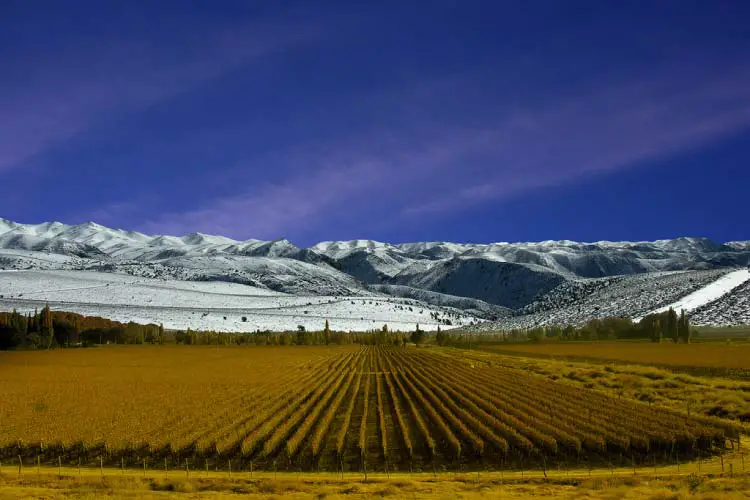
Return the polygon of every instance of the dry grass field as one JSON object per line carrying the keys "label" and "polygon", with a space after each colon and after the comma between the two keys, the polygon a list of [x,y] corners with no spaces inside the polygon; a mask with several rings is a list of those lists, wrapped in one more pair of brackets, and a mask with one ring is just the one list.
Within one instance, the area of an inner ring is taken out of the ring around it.
{"label": "dry grass field", "polygon": [[725,343],[716,342],[684,344],[640,342],[564,342],[560,341],[543,343],[508,343],[482,345],[481,349],[493,352],[577,359],[613,361],[638,364],[671,367],[706,375],[724,375],[745,378],[750,375],[750,343],[743,342]]}
{"label": "dry grass field", "polygon": [[451,354],[472,363],[493,365],[519,370],[528,375],[540,377],[550,381],[561,382],[582,388],[604,392],[616,397],[640,401],[649,405],[669,408],[688,414],[715,416],[741,424],[750,432],[750,382],[715,376],[695,376],[675,371],[671,368],[597,360],[592,362],[571,358],[527,356],[518,353],[510,354],[471,350],[453,350]]}
{"label": "dry grass field", "polygon": [[600,500],[625,499],[678,500],[741,499],[750,497],[750,481],[737,456],[725,456],[724,472],[717,461],[660,467],[636,469],[566,470],[551,470],[545,475],[540,471],[493,473],[472,473],[374,474],[365,479],[361,474],[305,473],[234,472],[231,476],[228,472],[174,471],[103,470],[103,476],[98,469],[32,468],[24,469],[20,475],[6,467],[0,473],[0,499],[89,499],[105,497],[115,499],[216,499],[240,498],[272,499],[276,498],[350,500],[369,498],[452,499],[508,498],[527,499],[546,497]]}
{"label": "dry grass field", "polygon": [[136,347],[0,353],[0,447],[3,459],[46,464],[99,464],[125,467],[154,466],[243,470],[340,471],[410,471],[544,469],[561,466],[594,466],[673,461],[716,452],[739,433],[739,427],[729,422],[651,406],[565,383],[549,380],[497,364],[472,362],[448,350],[422,348],[334,347],[229,348],[144,346]]}
{"label": "dry grass field", "polygon": [[223,500],[235,498],[264,499],[306,499],[349,500],[372,498],[401,498],[431,500],[444,499],[474,500],[492,498],[512,498],[522,500],[551,497],[563,500],[572,499],[608,500],[617,499],[674,500],[733,500],[746,499],[750,493],[750,482],[745,478],[668,479],[604,478],[576,481],[544,482],[539,480],[500,484],[497,480],[489,481],[470,479],[417,481],[406,479],[366,481],[323,481],[312,479],[296,481],[264,480],[248,481],[226,480],[222,481],[190,480],[148,480],[111,478],[106,480],[28,480],[18,484],[13,480],[0,483],[0,500],[27,500],[44,498],[45,500],[106,498],[119,500],[128,499],[200,499]]}

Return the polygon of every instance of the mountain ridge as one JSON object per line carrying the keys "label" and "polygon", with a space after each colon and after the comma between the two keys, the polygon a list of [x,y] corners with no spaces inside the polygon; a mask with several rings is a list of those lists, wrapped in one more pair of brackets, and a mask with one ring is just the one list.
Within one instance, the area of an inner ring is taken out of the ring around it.
{"label": "mountain ridge", "polygon": [[595,246],[610,247],[620,246],[627,247],[649,244],[660,246],[672,245],[676,242],[685,242],[690,245],[699,242],[705,242],[709,244],[730,247],[750,247],[750,240],[736,240],[724,242],[715,242],[709,238],[697,236],[666,239],[629,241],[625,240],[601,240],[595,241],[553,240],[477,243],[442,241],[416,241],[393,243],[367,239],[339,240],[327,240],[316,243],[308,247],[299,247],[284,237],[271,240],[248,239],[239,240],[221,235],[192,232],[182,236],[154,234],[150,235],[138,231],[107,227],[92,221],[76,224],[68,224],[57,221],[51,221],[39,223],[21,223],[0,217],[0,235],[12,230],[21,230],[27,234],[34,229],[37,236],[46,236],[38,233],[39,229],[47,233],[59,228],[52,236],[61,236],[73,229],[91,229],[99,231],[125,235],[135,240],[166,240],[188,244],[230,245],[285,242],[301,249],[322,250],[325,245],[362,244],[376,248],[405,248],[414,249],[418,247],[429,248],[440,245],[447,245],[457,248],[467,248],[474,247],[487,248],[512,246],[567,247]]}
{"label": "mountain ridge", "polygon": [[[247,284],[285,293],[319,295],[370,295],[374,293],[423,297],[426,302],[459,304],[495,315],[510,311],[521,311],[560,290],[578,289],[565,284],[589,279],[679,271],[699,271],[750,266],[750,241],[715,242],[705,237],[683,237],[650,241],[614,241],[580,242],[569,240],[512,243],[506,242],[485,243],[427,242],[390,243],[371,240],[323,241],[306,248],[297,246],[283,237],[268,241],[255,239],[241,240],[195,232],[183,236],[149,235],[140,232],[109,228],[93,222],[71,225],[55,222],[23,224],[0,218],[0,267],[23,269],[43,265],[53,254],[68,262],[48,265],[76,269],[126,273],[169,279],[225,281]],[[18,252],[30,252],[26,257]]]}

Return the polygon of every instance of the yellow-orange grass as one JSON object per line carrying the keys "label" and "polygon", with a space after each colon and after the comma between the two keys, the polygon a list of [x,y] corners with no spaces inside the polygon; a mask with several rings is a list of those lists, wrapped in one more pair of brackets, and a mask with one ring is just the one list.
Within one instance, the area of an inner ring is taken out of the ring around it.
{"label": "yellow-orange grass", "polygon": [[106,443],[113,448],[142,442],[145,436],[157,436],[166,423],[189,426],[192,419],[201,416],[225,412],[228,404],[234,404],[242,391],[269,381],[269,375],[294,370],[306,371],[306,367],[324,358],[334,358],[343,353],[355,351],[356,347],[261,347],[135,346],[118,346],[86,349],[18,352],[0,352],[0,446],[15,443],[85,443],[90,446]]}
{"label": "yellow-orange grass", "polygon": [[486,346],[482,349],[498,352],[506,351],[567,357],[593,358],[642,364],[667,365],[671,366],[740,369],[750,370],[750,343],[721,344],[717,343],[699,343],[685,344],[638,342],[599,342],[583,343],[558,341],[560,342],[536,344],[529,343]]}

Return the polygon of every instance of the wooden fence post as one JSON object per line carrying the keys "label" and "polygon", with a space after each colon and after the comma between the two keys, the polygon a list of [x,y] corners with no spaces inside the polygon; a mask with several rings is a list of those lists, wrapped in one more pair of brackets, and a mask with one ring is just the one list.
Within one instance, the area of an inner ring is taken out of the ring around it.
{"label": "wooden fence post", "polygon": [[143,473],[144,479],[146,476],[146,459],[144,456],[143,461]]}
{"label": "wooden fence post", "polygon": [[185,459],[186,477],[190,478],[189,477],[189,463],[187,458]]}
{"label": "wooden fence post", "polygon": [[100,468],[101,476],[104,477],[103,466],[103,456],[100,455]]}
{"label": "wooden fence post", "polygon": [[62,479],[61,462],[61,458],[62,457],[58,456],[58,475],[60,479]]}
{"label": "wooden fence post", "polygon": [[230,479],[231,477],[232,470],[231,467],[231,459],[229,459],[228,462],[228,472]]}
{"label": "wooden fence post", "polygon": [[37,455],[37,473],[39,476],[41,472],[40,469],[40,455]]}
{"label": "wooden fence post", "polygon": [[78,472],[79,478],[81,475],[81,459],[79,455],[78,460]]}
{"label": "wooden fence post", "polygon": [[18,475],[19,479],[21,478],[22,474],[22,460],[21,455],[18,455],[19,462]]}
{"label": "wooden fence post", "polygon": [[168,477],[168,470],[167,459],[165,456],[164,460],[165,476],[167,479]]}

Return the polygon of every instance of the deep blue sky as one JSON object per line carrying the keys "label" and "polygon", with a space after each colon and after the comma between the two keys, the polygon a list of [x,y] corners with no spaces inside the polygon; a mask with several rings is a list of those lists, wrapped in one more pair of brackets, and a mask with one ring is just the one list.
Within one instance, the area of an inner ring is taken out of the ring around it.
{"label": "deep blue sky", "polygon": [[92,220],[111,227],[180,235],[195,231],[241,238],[287,238],[301,246],[323,240],[365,238],[387,241],[445,240],[482,242],[556,239],[599,240],[642,240],[682,236],[706,236],[718,241],[750,239],[747,221],[750,172],[750,1],[581,2],[577,1],[380,1],[376,2],[246,1],[103,1],[4,0],[0,12],[0,216],[21,222],[62,221],[72,224]]}

